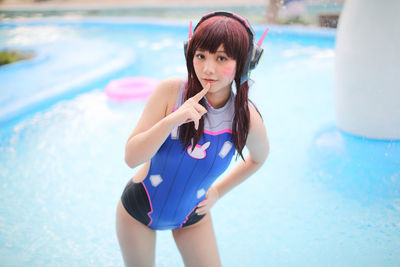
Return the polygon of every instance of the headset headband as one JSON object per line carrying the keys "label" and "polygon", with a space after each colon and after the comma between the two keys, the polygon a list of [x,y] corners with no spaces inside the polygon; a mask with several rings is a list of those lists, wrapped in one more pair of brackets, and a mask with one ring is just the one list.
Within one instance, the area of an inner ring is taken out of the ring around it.
{"label": "headset headband", "polygon": [[[224,16],[232,18],[236,20],[242,24],[245,28],[249,35],[249,50],[247,58],[245,63],[241,77],[240,82],[242,84],[248,80],[250,73],[258,64],[261,57],[263,53],[263,49],[261,47],[263,41],[269,29],[267,28],[262,36],[258,42],[259,43],[255,43],[255,33],[247,19],[244,18],[234,13],[223,11],[217,11],[204,15],[200,20],[196,26],[193,32],[195,32],[197,28],[201,23],[210,18],[216,16]],[[192,23],[190,23],[189,36],[189,40],[184,43],[184,47],[185,57],[187,52],[188,42],[190,41],[192,34],[191,27],[192,29]]]}

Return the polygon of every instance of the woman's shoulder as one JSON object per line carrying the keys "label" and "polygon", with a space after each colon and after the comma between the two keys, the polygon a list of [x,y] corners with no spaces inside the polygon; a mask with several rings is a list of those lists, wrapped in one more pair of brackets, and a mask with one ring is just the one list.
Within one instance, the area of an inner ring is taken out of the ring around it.
{"label": "woman's shoulder", "polygon": [[180,88],[183,81],[183,79],[181,78],[168,78],[163,80],[158,84],[153,93],[157,98],[169,99],[174,97],[174,95],[176,99],[177,92],[178,93]]}
{"label": "woman's shoulder", "polygon": [[250,121],[249,130],[251,131],[261,127],[264,128],[265,126],[261,115],[259,111],[253,103],[249,101],[248,106],[249,106],[250,116]]}
{"label": "woman's shoulder", "polygon": [[269,143],[267,135],[266,128],[260,113],[259,112],[256,107],[249,103],[250,117],[250,123],[249,128],[248,137],[246,141],[246,145],[253,159],[257,162],[264,162],[269,152]]}
{"label": "woman's shoulder", "polygon": [[176,101],[181,87],[184,81],[183,79],[178,77],[174,78],[167,78],[160,82],[157,88],[158,94],[162,95],[163,98],[167,100],[167,105],[166,114],[168,114],[172,112],[175,106]]}
{"label": "woman's shoulder", "polygon": [[176,92],[174,93],[178,92],[182,84],[183,80],[182,78],[176,77],[171,77],[173,78],[168,78],[161,81],[158,86],[158,89],[164,91],[164,93],[170,94]]}

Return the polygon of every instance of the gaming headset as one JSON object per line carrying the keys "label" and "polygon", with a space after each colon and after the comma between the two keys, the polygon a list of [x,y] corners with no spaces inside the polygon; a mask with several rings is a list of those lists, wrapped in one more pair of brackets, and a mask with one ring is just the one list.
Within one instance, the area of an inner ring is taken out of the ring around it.
{"label": "gaming headset", "polygon": [[[256,44],[255,39],[255,33],[247,19],[244,18],[234,13],[223,11],[217,11],[204,15],[200,20],[196,26],[193,32],[195,32],[198,26],[207,19],[216,16],[224,16],[232,18],[236,20],[242,24],[246,29],[249,35],[249,50],[247,58],[244,65],[243,71],[241,76],[240,83],[242,84],[248,80],[250,73],[258,64],[262,56],[263,52],[263,48],[261,48],[262,43],[269,29],[267,28],[260,39]],[[189,34],[189,40],[184,42],[184,46],[185,58],[187,53],[188,44],[192,36],[192,24],[190,21]]]}

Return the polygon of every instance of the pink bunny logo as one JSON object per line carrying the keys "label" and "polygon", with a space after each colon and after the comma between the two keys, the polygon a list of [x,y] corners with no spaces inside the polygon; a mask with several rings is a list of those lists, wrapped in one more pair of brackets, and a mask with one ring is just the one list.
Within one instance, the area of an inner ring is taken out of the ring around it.
{"label": "pink bunny logo", "polygon": [[192,152],[192,145],[189,146],[187,150],[188,155],[195,159],[201,159],[205,158],[207,153],[206,154],[206,149],[210,146],[210,142],[207,142],[202,145],[198,145],[198,143]]}

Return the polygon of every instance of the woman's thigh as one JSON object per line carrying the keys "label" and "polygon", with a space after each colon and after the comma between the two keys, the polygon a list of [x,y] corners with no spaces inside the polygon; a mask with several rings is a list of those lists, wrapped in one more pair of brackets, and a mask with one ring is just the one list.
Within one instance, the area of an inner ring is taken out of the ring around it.
{"label": "woman's thigh", "polygon": [[132,217],[125,209],[120,200],[117,207],[116,222],[116,231],[124,261],[126,266],[154,266],[155,258],[155,245],[156,235],[155,231],[149,228]]}
{"label": "woman's thigh", "polygon": [[219,254],[210,214],[208,213],[205,217],[196,224],[183,228],[173,230],[173,234],[175,241],[182,256],[185,266],[190,267],[204,266],[211,267],[221,266]]}

